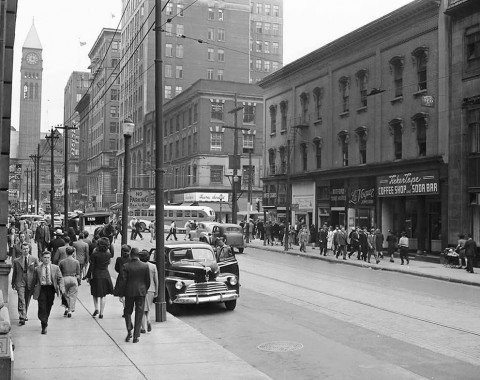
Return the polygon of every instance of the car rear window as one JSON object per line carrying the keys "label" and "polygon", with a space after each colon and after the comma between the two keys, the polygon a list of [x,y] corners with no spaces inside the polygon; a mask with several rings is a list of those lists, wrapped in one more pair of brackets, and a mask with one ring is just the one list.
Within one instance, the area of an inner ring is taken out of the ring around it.
{"label": "car rear window", "polygon": [[225,231],[227,232],[231,232],[242,233],[242,229],[238,227],[226,227]]}

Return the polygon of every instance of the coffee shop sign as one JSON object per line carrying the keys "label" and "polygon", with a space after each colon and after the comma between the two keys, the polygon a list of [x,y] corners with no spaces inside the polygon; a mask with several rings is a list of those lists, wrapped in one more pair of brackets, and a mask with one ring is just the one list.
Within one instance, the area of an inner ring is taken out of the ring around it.
{"label": "coffee shop sign", "polygon": [[228,193],[203,193],[196,192],[192,193],[188,193],[184,194],[184,201],[187,202],[228,202],[229,198],[229,197]]}
{"label": "coffee shop sign", "polygon": [[435,172],[420,172],[414,173],[408,172],[410,173],[394,174],[387,176],[378,177],[377,182],[377,193],[379,197],[403,196],[414,195],[439,194],[439,183],[438,174]]}

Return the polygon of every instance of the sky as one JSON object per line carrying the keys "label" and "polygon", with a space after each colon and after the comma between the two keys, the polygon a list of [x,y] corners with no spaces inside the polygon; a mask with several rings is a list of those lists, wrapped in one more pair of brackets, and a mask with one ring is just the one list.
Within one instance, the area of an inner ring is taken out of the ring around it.
{"label": "sky", "polygon": [[[21,50],[33,20],[43,47],[43,61],[42,121],[41,130],[45,131],[63,122],[63,104],[64,90],[68,79],[73,71],[88,71],[89,61],[88,54],[103,27],[116,28],[120,21],[122,0],[18,0],[14,55],[12,114],[12,124],[18,131],[20,88],[20,70]],[[412,1],[412,0],[284,0],[284,65],[289,63],[366,24]],[[86,42],[85,46],[80,46],[80,42]]]}

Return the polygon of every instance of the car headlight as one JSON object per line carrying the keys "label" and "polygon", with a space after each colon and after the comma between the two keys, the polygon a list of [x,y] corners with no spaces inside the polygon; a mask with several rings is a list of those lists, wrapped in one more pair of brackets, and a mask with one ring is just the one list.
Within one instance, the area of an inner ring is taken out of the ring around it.
{"label": "car headlight", "polygon": [[230,285],[235,286],[238,282],[238,280],[236,276],[232,276],[234,277],[230,277],[228,281],[229,281]]}
{"label": "car headlight", "polygon": [[175,288],[178,290],[182,289],[184,284],[182,283],[184,282],[178,281],[177,281],[175,285]]}

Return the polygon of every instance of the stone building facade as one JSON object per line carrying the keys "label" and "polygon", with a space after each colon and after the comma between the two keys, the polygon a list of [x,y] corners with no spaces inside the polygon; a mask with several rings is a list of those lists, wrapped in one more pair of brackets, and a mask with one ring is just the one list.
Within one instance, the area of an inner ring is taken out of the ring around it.
{"label": "stone building facade", "polygon": [[408,232],[411,248],[421,251],[440,251],[447,242],[448,216],[448,125],[443,117],[447,89],[439,79],[439,70],[445,67],[445,39],[438,27],[444,17],[438,3],[420,0],[411,3],[301,58],[261,81],[259,85],[265,90],[265,168],[263,205],[267,218],[284,219],[289,213],[293,223],[344,225],[350,230],[354,226],[379,227],[386,236],[389,230]]}

